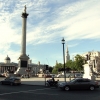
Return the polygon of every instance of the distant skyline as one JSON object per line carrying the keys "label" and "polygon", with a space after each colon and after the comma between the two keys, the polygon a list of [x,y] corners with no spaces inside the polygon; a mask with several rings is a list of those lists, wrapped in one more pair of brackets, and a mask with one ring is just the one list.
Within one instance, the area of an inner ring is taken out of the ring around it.
{"label": "distant skyline", "polygon": [[63,63],[63,47],[61,41],[64,36],[65,42],[65,52],[68,46],[69,53],[71,58],[77,54],[82,54],[86,52],[94,50],[95,51],[100,51],[100,45],[99,47],[100,41],[100,10],[99,12],[100,6],[100,0],[0,0],[0,51],[0,62],[4,62],[4,60],[7,55],[11,58],[11,62],[18,62],[18,59],[21,53],[21,47],[22,27],[22,19],[21,15],[24,10],[24,8],[25,4],[27,8],[26,11],[29,15],[27,19],[27,39],[26,54],[29,55],[29,56],[32,61],[32,63],[34,63],[38,64],[38,60],[42,64],[47,64],[51,66],[55,66],[57,60],[58,63]]}

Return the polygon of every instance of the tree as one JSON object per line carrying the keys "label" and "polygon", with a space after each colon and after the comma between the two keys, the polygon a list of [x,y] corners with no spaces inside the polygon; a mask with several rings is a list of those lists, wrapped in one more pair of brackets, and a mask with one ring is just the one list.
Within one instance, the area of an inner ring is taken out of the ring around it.
{"label": "tree", "polygon": [[79,71],[83,70],[84,59],[81,55],[77,54],[75,57],[74,65],[75,64],[74,66],[77,71]]}
{"label": "tree", "polygon": [[58,74],[58,70],[59,68],[63,68],[63,65],[60,63],[56,64],[53,68],[52,73],[54,74]]}
{"label": "tree", "polygon": [[69,68],[74,71],[79,71],[83,70],[84,59],[81,55],[77,54],[75,57],[75,61],[69,60],[68,62],[67,60],[66,67]]}
{"label": "tree", "polygon": [[67,68],[73,69],[73,62],[74,61],[70,60],[68,61],[67,62],[65,65],[66,67]]}

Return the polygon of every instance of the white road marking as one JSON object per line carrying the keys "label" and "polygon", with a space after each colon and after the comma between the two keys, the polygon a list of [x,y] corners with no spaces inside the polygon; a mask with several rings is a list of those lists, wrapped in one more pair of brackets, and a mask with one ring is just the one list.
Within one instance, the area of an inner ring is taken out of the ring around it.
{"label": "white road marking", "polygon": [[0,94],[1,96],[4,95],[13,94],[20,93],[24,93],[34,91],[42,90],[51,89],[49,88],[45,88],[43,89],[39,89],[33,90],[21,91],[16,92],[4,93]]}
{"label": "white road marking", "polygon": [[47,95],[57,95],[59,94],[55,94],[43,93],[39,93],[29,92],[27,93],[37,94],[44,95],[42,94]]}

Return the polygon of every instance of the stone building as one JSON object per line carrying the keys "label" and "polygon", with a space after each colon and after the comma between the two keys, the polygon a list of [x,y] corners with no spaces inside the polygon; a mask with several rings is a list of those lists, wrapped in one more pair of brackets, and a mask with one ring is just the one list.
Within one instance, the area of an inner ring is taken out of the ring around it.
{"label": "stone building", "polygon": [[[43,74],[45,69],[45,65],[40,63],[40,62],[39,60],[38,64],[34,63],[33,64],[31,59],[31,63],[29,63],[28,69],[29,68],[31,72],[30,73],[34,75]],[[30,62],[30,58],[29,61]]]}
{"label": "stone building", "polygon": [[13,62],[12,63],[10,57],[8,57],[8,54],[7,56],[4,60],[4,62],[1,62],[0,65],[0,73],[5,73],[6,71],[10,71],[15,72],[17,69],[18,64]]}
{"label": "stone building", "polygon": [[[7,56],[4,60],[4,62],[0,62],[0,74],[7,73],[5,72],[10,72],[15,73],[18,68],[19,63],[18,65],[19,61],[18,63],[11,62],[11,60],[9,56],[7,54]],[[33,61],[29,59],[28,62],[28,67],[26,71],[25,69],[27,75],[27,71],[30,70],[30,72],[32,75],[36,75],[40,73],[44,73],[43,72],[45,69],[45,65],[44,64],[40,64],[40,60],[37,64],[31,62]]]}
{"label": "stone building", "polygon": [[81,55],[87,60],[89,60],[90,63],[88,64],[92,65],[92,68],[95,73],[100,73],[100,52],[98,51],[91,51],[87,52]]}

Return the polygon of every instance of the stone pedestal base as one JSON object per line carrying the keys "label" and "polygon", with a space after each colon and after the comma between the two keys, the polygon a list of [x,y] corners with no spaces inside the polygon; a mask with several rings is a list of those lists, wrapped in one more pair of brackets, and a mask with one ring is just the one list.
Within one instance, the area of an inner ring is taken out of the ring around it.
{"label": "stone pedestal base", "polygon": [[22,55],[20,55],[19,60],[19,62],[17,70],[14,74],[18,74],[23,75],[24,73],[24,75],[28,73],[26,71],[28,67],[28,61],[29,57],[25,54]]}
{"label": "stone pedestal base", "polygon": [[19,75],[27,74],[26,69],[28,68],[22,68],[20,66],[14,74],[21,74]]}

